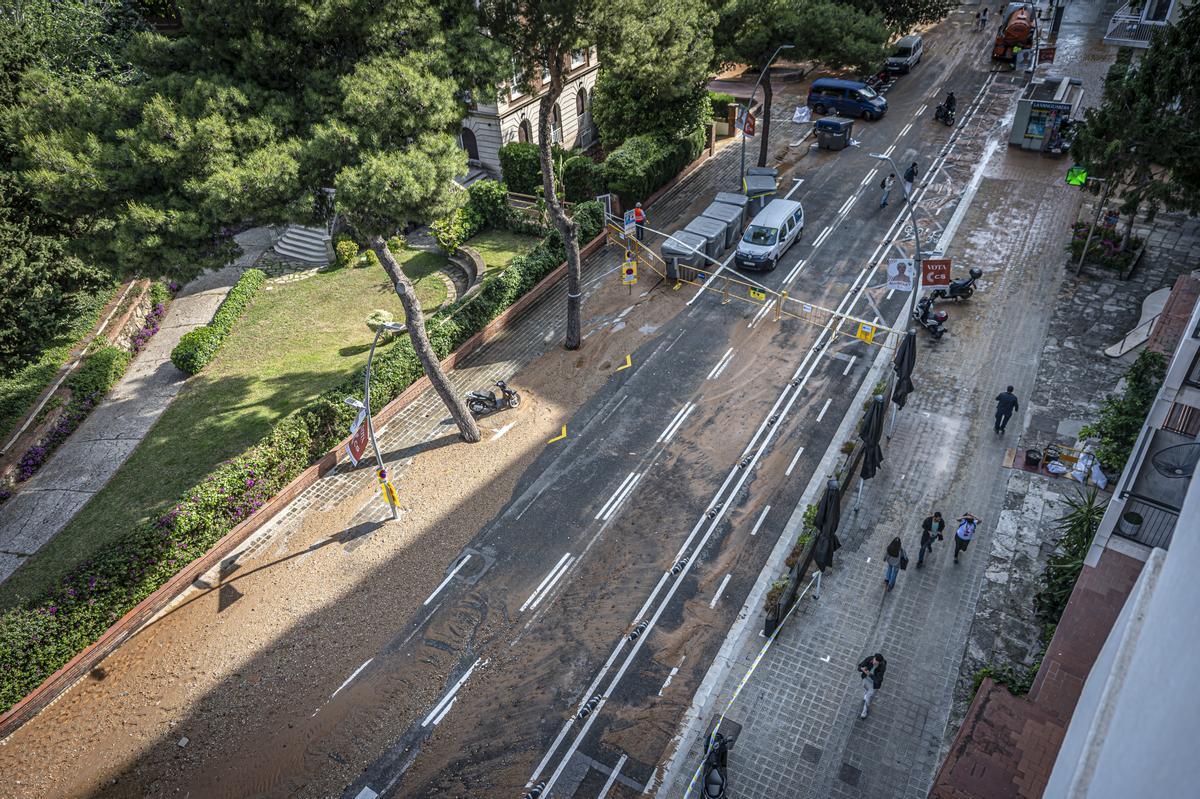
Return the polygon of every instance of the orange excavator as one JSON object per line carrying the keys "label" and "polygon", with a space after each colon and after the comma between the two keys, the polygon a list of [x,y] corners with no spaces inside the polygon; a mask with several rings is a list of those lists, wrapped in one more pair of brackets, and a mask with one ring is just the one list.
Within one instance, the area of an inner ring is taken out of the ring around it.
{"label": "orange excavator", "polygon": [[992,60],[1015,61],[1014,48],[1021,49],[1033,48],[1037,40],[1037,18],[1035,9],[1031,4],[1015,2],[1008,5],[994,41]]}

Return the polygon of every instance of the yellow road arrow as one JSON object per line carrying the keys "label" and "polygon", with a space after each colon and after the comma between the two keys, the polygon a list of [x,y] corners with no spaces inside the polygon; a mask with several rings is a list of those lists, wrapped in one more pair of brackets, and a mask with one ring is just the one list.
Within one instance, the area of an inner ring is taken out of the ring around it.
{"label": "yellow road arrow", "polygon": [[620,371],[631,367],[632,363],[631,359],[631,355],[627,355],[625,364],[617,368],[615,371]]}
{"label": "yellow road arrow", "polygon": [[553,443],[566,438],[567,434],[567,426],[564,424],[562,427],[562,431],[560,435],[554,438],[550,439],[547,443]]}

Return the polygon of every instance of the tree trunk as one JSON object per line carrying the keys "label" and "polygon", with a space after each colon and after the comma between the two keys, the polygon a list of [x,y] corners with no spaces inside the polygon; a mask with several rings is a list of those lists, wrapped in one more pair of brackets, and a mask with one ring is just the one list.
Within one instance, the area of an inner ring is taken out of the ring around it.
{"label": "tree trunk", "polygon": [[758,167],[766,167],[769,154],[770,115],[773,92],[768,68],[764,72],[762,78],[762,86],[764,93],[763,112],[762,110],[760,149],[758,161]]}
{"label": "tree trunk", "polygon": [[368,242],[387,272],[401,302],[410,339],[426,374],[435,390],[446,406],[459,429],[461,438],[468,443],[480,442],[481,437],[478,426],[462,400],[454,391],[441,367],[440,362],[429,341],[422,313],[412,284],[400,268],[381,235],[373,235]]}
{"label": "tree trunk", "polygon": [[1120,244],[1120,251],[1124,252],[1128,249],[1132,235],[1132,229],[1138,212],[1140,207],[1140,201],[1133,206],[1126,218]]}
{"label": "tree trunk", "polygon": [[564,243],[567,266],[567,314],[564,347],[568,350],[578,350],[581,345],[581,263],[578,236],[579,226],[567,213],[557,194],[553,164],[550,125],[552,111],[562,92],[562,56],[555,50],[548,54],[547,65],[550,76],[550,86],[539,102],[538,135],[540,160],[543,176],[544,198],[547,210]]}

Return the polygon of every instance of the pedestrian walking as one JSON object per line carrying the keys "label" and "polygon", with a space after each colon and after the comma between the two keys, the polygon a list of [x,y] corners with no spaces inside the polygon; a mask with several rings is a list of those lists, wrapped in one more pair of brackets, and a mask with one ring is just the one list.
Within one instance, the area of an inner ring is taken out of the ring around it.
{"label": "pedestrian walking", "polygon": [[955,534],[954,563],[959,563],[959,554],[965,552],[969,544],[974,536],[978,525],[981,520],[968,513],[958,518],[958,526]]}
{"label": "pedestrian walking", "polygon": [[974,29],[979,30],[981,27],[981,13],[977,11],[975,15],[975,20]]}
{"label": "pedestrian walking", "polygon": [[644,241],[644,225],[646,216],[640,202],[636,204],[634,211],[634,219],[636,226],[636,235],[639,242]]}
{"label": "pedestrian walking", "polygon": [[988,21],[988,10],[985,6],[980,13],[980,26],[981,30],[986,29]]}
{"label": "pedestrian walking", "polygon": [[884,559],[886,567],[884,577],[887,591],[891,591],[894,586],[900,570],[907,568],[907,555],[903,549],[900,537],[895,537],[887,547]]}
{"label": "pedestrian walking", "polygon": [[944,520],[940,511],[935,511],[932,515],[925,518],[922,523],[922,530],[917,564],[917,568],[922,568],[927,554],[931,554],[933,542],[944,540],[943,533],[945,526]]}
{"label": "pedestrian walking", "polygon": [[880,188],[883,191],[879,208],[883,208],[888,205],[890,194],[896,180],[895,173],[890,173],[881,181]]}
{"label": "pedestrian walking", "polygon": [[1020,409],[1017,397],[1013,393],[1014,389],[1013,385],[1008,385],[1005,391],[996,396],[997,407],[996,405],[994,432],[998,435],[1005,433],[1007,424],[1013,413]]}
{"label": "pedestrian walking", "polygon": [[919,172],[917,162],[914,161],[904,174],[904,190],[906,199],[911,198],[914,184]]}
{"label": "pedestrian walking", "polygon": [[863,706],[860,717],[867,718],[870,702],[875,692],[881,688],[886,667],[886,661],[881,653],[877,653],[865,659],[857,666],[861,677],[864,691],[863,698]]}

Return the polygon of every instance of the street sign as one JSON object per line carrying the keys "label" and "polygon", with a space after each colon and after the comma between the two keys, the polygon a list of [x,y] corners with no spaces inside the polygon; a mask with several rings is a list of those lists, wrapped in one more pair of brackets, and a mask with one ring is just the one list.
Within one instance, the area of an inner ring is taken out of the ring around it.
{"label": "street sign", "polygon": [[765,301],[767,296],[765,292],[750,288],[748,291],[750,297],[755,300],[761,301]]}
{"label": "street sign", "polygon": [[735,129],[740,132],[744,132],[746,136],[755,136],[756,118],[746,107],[740,107],[737,114],[735,124]]}
{"label": "street sign", "polygon": [[872,343],[876,332],[876,325],[860,322],[857,327],[856,338],[864,341],[868,343]]}
{"label": "street sign", "polygon": [[911,291],[913,287],[913,259],[897,259],[889,259],[887,271],[888,278],[887,289],[899,291]]}
{"label": "street sign", "polygon": [[952,259],[923,259],[922,264],[922,277],[921,281],[923,286],[948,286],[950,282]]}
{"label": "street sign", "polygon": [[1087,183],[1088,175],[1086,168],[1082,166],[1076,165],[1068,169],[1066,176],[1066,184],[1073,186],[1083,186]]}
{"label": "street sign", "polygon": [[351,428],[351,435],[345,449],[352,465],[357,466],[364,453],[369,442],[369,428],[363,423],[367,412],[361,409]]}
{"label": "street sign", "polygon": [[636,261],[626,261],[622,267],[622,284],[631,286],[637,284],[637,266]]}
{"label": "street sign", "polygon": [[624,224],[624,234],[627,236],[633,236],[636,232],[636,227],[635,214],[633,210],[625,211],[623,220]]}

